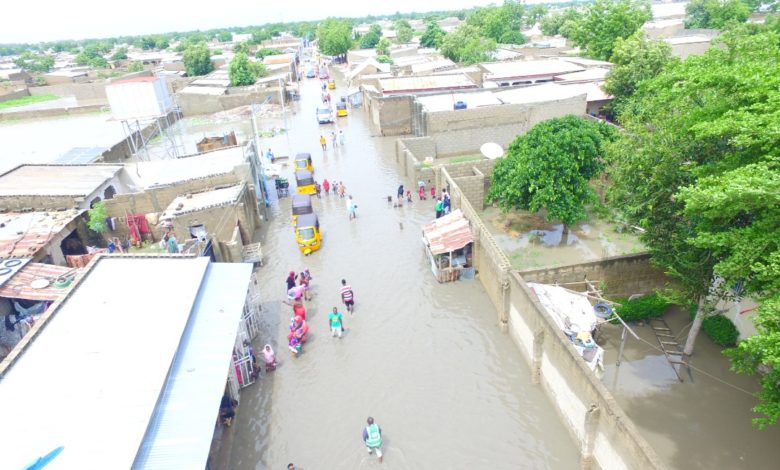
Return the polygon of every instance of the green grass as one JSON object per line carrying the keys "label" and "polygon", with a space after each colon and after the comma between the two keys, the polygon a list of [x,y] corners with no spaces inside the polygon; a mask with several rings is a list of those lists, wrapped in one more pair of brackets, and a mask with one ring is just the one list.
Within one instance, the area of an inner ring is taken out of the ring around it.
{"label": "green grass", "polygon": [[465,155],[463,156],[454,157],[450,159],[449,159],[448,163],[459,163],[482,160],[484,158],[480,155]]}
{"label": "green grass", "polygon": [[47,94],[48,95],[40,95],[28,96],[10,100],[6,101],[0,102],[0,110],[15,107],[48,101],[59,99],[59,96]]}

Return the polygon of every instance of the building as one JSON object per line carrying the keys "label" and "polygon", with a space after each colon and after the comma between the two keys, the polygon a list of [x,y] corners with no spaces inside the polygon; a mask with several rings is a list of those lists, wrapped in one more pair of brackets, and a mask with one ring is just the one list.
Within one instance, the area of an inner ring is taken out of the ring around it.
{"label": "building", "polygon": [[384,96],[406,94],[419,94],[479,88],[476,84],[464,74],[456,74],[454,75],[439,75],[419,76],[384,78],[379,80],[379,86],[381,91]]}
{"label": "building", "polygon": [[[65,448],[46,468],[160,468],[174,464],[178,468],[208,468],[221,399],[225,393],[240,401],[239,388],[250,383],[244,373],[247,356],[242,343],[257,335],[258,301],[251,281],[252,265],[211,263],[208,258],[104,256],[93,262],[67,296],[50,309],[0,365],[0,415],[14,426],[4,426],[0,433],[4,445],[3,466],[9,468],[25,468],[30,462],[59,448]],[[217,424],[217,434],[225,429]]]}
{"label": "building", "polygon": [[63,69],[61,70],[57,70],[44,74],[43,76],[47,84],[51,85],[71,83],[81,83],[88,80],[88,70]]}
{"label": "building", "polygon": [[95,202],[112,198],[117,194],[129,191],[129,181],[123,176],[123,166],[108,164],[64,165],[48,164],[24,164],[0,175],[0,210],[49,209],[55,210],[68,209],[88,210]]}
{"label": "building", "polygon": [[500,62],[478,64],[485,70],[484,87],[501,87],[536,84],[553,81],[555,76],[584,70],[584,67],[572,63],[554,59],[543,60]]}
{"label": "building", "polygon": [[713,46],[712,41],[717,34],[717,30],[688,30],[686,35],[678,36],[664,39],[667,43],[671,45],[672,55],[684,59],[691,55],[700,55],[705,53],[709,48]]}
{"label": "building", "polygon": [[569,73],[555,76],[553,80],[557,83],[567,84],[576,83],[599,82],[603,82],[606,78],[609,72],[609,69],[598,67],[594,68],[588,69],[579,72]]}
{"label": "building", "polygon": [[67,265],[66,256],[87,254],[88,237],[86,229],[86,221],[81,215],[81,211],[71,209],[58,211],[52,210],[45,211],[5,212],[0,213],[0,259],[21,258],[30,258],[37,262],[61,265]]}

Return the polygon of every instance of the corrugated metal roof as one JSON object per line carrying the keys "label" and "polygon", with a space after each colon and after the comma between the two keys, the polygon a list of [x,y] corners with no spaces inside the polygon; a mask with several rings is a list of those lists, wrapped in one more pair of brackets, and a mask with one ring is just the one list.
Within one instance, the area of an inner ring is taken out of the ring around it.
{"label": "corrugated metal roof", "polygon": [[107,181],[114,177],[124,168],[120,165],[100,164],[85,165],[31,164],[25,164],[8,171],[0,176],[0,196],[40,195],[45,196],[86,196],[91,194]]}
{"label": "corrugated metal roof", "polygon": [[423,227],[423,236],[431,251],[434,255],[451,252],[462,248],[473,241],[468,219],[466,219],[459,208],[449,214],[441,217],[428,224]]}
{"label": "corrugated metal roof", "polygon": [[87,164],[92,163],[99,159],[105,151],[110,149],[107,147],[74,147],[65,153],[56,160],[55,163],[60,164]]}
{"label": "corrugated metal roof", "polygon": [[11,258],[26,258],[33,257],[39,250],[43,248],[73,220],[81,213],[76,210],[67,210],[65,211],[31,212],[15,212],[0,213],[0,259]]}
{"label": "corrugated metal roof", "polygon": [[[82,275],[83,269],[66,267],[40,263],[28,263],[13,276],[0,286],[0,297],[15,298],[38,301],[54,301],[59,300],[65,296],[70,290],[70,286],[63,288],[54,287],[54,280],[59,277],[68,274],[72,274],[75,276],[74,280]],[[43,278],[49,280],[51,284],[44,288],[34,288],[30,285],[34,280]]]}
{"label": "corrugated metal roof", "polygon": [[253,266],[248,263],[212,263],[206,272],[200,293],[196,299],[180,346],[165,386],[165,391],[156,407],[143,442],[133,465],[134,469],[205,468],[228,372],[232,357],[232,352]]}
{"label": "corrugated metal roof", "polygon": [[164,386],[209,262],[209,258],[163,257],[108,257],[99,259],[66,299],[52,313],[47,323],[0,380],[0,415],[9,426],[0,426],[0,440],[3,444],[3,468],[18,469],[57,446],[64,446],[64,451],[47,466],[47,470],[74,469],[130,468],[135,459]]}

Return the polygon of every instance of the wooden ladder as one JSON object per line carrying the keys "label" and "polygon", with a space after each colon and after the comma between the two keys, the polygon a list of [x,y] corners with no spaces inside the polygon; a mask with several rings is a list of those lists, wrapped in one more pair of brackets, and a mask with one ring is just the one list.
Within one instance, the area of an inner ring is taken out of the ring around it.
{"label": "wooden ladder", "polygon": [[672,334],[672,330],[663,318],[652,318],[648,322],[653,331],[666,358],[680,382],[684,381],[677,367],[675,366],[682,365],[690,368],[683,352],[683,349],[677,341],[675,336]]}

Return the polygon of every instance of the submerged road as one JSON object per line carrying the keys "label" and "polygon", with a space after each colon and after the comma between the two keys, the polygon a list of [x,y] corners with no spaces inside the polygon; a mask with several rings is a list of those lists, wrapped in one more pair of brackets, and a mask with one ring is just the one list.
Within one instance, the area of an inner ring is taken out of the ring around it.
{"label": "submerged road", "polygon": [[[578,468],[580,455],[542,389],[531,384],[529,370],[509,336],[498,331],[495,311],[478,280],[439,284],[432,275],[421,245],[421,226],[435,216],[431,199],[392,209],[385,197],[395,194],[398,183],[414,185],[414,181],[401,181],[394,157],[394,138],[372,137],[364,111],[350,109],[350,117],[339,118],[337,125],[317,125],[314,112],[320,100],[319,80],[305,80],[296,114],[288,117],[289,137],[276,139],[271,145],[277,155],[311,152],[317,180],[343,181],[358,206],[358,220],[349,222],[344,201],[333,195],[314,201],[324,234],[323,249],[305,258],[298,250],[290,221],[290,198],[281,200],[263,238],[266,264],[257,271],[263,294],[263,330],[254,343],[258,352],[266,342],[273,345],[280,363],[277,370],[243,391],[229,469],[283,469],[291,461],[306,469],[459,469]],[[306,266],[312,271],[314,299],[306,304],[311,335],[298,359],[291,357],[285,342],[292,308],[280,302],[285,296],[285,277],[290,270],[300,271]],[[346,333],[342,339],[331,338],[326,315],[334,305],[342,309],[338,288],[345,277],[355,291],[356,309],[352,316],[345,312]],[[382,465],[362,447],[361,432],[370,414],[383,429],[385,460]],[[318,145],[319,134],[344,129],[346,145],[323,152]],[[333,94],[338,97],[345,89],[342,85]]]}

